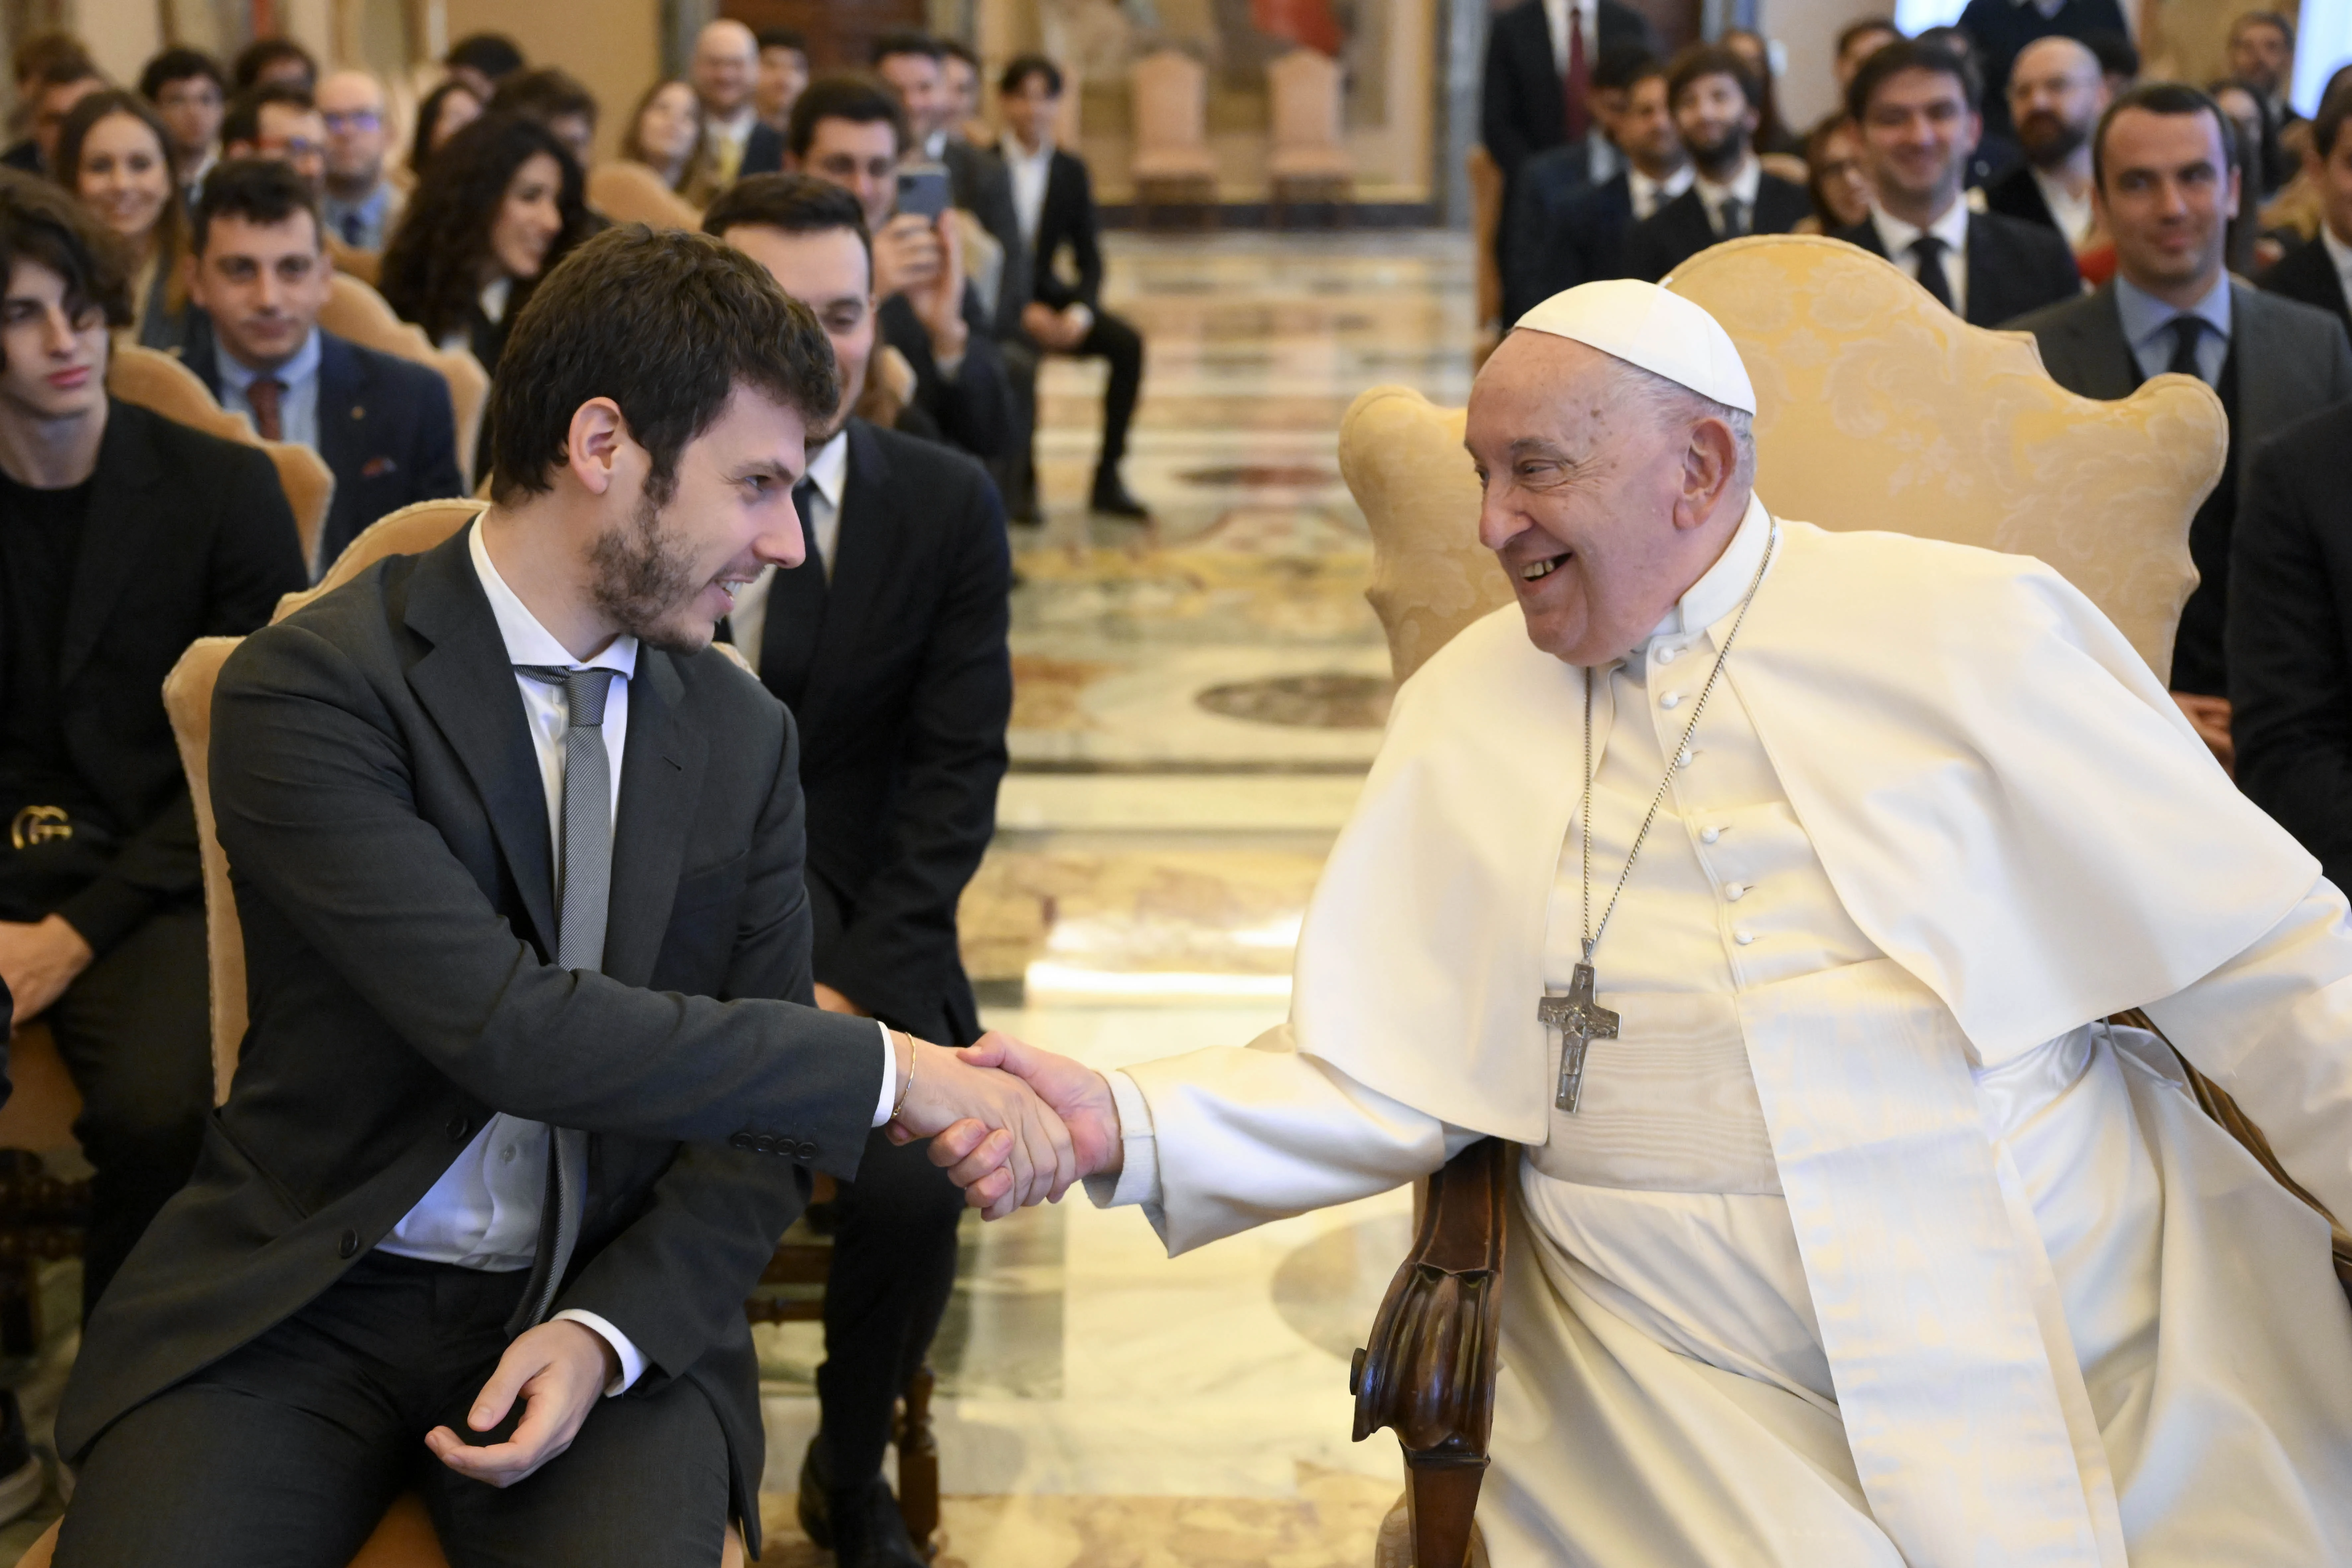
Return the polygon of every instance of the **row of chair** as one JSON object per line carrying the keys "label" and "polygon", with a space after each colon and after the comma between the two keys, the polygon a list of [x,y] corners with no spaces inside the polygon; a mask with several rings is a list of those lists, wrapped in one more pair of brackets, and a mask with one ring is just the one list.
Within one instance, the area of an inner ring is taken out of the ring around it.
{"label": "row of chair", "polygon": [[[1208,215],[1218,200],[1219,165],[1207,134],[1207,73],[1199,59],[1170,47],[1147,54],[1130,68],[1129,80],[1134,129],[1130,168],[1138,221],[1148,227],[1155,214],[1175,209]],[[1267,169],[1274,216],[1279,225],[1293,207],[1305,204],[1337,204],[1341,211],[1353,196],[1354,163],[1343,136],[1344,73],[1339,62],[1313,48],[1299,48],[1277,58],[1265,69],[1271,114]]]}

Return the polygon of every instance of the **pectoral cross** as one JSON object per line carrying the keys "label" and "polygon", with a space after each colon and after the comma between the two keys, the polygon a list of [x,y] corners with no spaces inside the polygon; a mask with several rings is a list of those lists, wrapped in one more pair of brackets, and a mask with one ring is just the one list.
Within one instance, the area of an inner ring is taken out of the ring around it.
{"label": "pectoral cross", "polygon": [[1560,1029],[1563,1040],[1560,1077],[1556,1107],[1573,1115],[1579,1108],[1585,1059],[1590,1044],[1596,1039],[1617,1039],[1621,1016],[1617,1013],[1600,1007],[1595,997],[1595,971],[1589,962],[1575,964],[1567,995],[1546,995],[1539,1004],[1538,1017],[1543,1024]]}

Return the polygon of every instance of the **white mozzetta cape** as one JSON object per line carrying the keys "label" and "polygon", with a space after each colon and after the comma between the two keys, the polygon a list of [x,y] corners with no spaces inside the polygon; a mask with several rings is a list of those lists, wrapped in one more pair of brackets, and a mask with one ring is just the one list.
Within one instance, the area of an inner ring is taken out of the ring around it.
{"label": "white mozzetta cape", "polygon": [[[2039,561],[1888,533],[1838,533],[1784,521],[1776,561],[1725,668],[1726,694],[1744,706],[1838,894],[1862,931],[1950,1011],[1982,1066],[1992,1067],[2090,1020],[2172,994],[2253,944],[2312,891],[2318,863],[2234,789],[2137,653],[2087,599]],[[1517,606],[1505,606],[1463,631],[1402,687],[1360,801],[1324,870],[1301,934],[1291,1017],[1297,1046],[1371,1089],[1459,1127],[1535,1144],[1547,1137],[1549,1101],[1540,932],[1581,780],[1582,673],[1530,645]],[[2227,1063],[2199,1062],[2228,1085]]]}

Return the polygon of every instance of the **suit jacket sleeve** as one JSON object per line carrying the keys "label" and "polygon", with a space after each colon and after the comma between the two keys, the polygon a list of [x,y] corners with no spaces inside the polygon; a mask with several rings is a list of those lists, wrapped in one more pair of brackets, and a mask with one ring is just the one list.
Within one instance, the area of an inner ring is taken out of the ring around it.
{"label": "suit jacket sleeve", "polygon": [[[291,510],[269,459],[256,448],[226,449],[221,472],[186,476],[194,489],[222,486],[213,501],[219,522],[205,584],[204,635],[241,636],[267,623],[281,595],[303,588],[308,576]],[[201,858],[191,796],[183,784],[148,820],[133,828],[106,871],[61,906],[58,911],[97,952],[104,953],[166,900],[192,896],[201,886]]]}
{"label": "suit jacket sleeve", "polygon": [[2232,539],[2228,637],[2233,733],[2238,745],[2237,778],[2247,795],[2296,837],[2340,885],[2352,877],[2352,668],[2347,668],[2345,630],[2336,592],[2351,562],[2331,561],[2322,545],[2307,483],[2298,484],[2294,470],[2311,457],[2295,444],[2274,445],[2255,456],[2244,510],[2237,521]]}
{"label": "suit jacket sleeve", "polygon": [[950,587],[925,647],[902,757],[903,774],[887,830],[887,850],[857,897],[854,916],[827,956],[822,979],[885,1019],[920,1016],[917,997],[936,994],[924,981],[955,961],[957,903],[986,849],[994,826],[996,793],[1007,762],[1005,736],[1013,696],[1007,638],[1011,567],[1002,509],[992,487],[975,476],[958,531],[962,547],[949,565]]}
{"label": "suit jacket sleeve", "polygon": [[944,378],[931,350],[929,336],[908,308],[901,313],[900,330],[887,334],[918,372],[915,399],[950,443],[976,457],[991,460],[1010,449],[1016,423],[1010,374],[969,289],[964,311],[968,331],[967,350],[953,381]]}
{"label": "suit jacket sleeve", "polygon": [[1490,155],[1508,179],[1533,150],[1524,128],[1526,110],[1522,105],[1503,26],[1496,26],[1489,35],[1481,96],[1481,137]]}
{"label": "suit jacket sleeve", "polygon": [[470,492],[458,463],[454,405],[446,382],[436,373],[420,382],[417,433],[409,469],[413,476],[410,501],[463,497]]}
{"label": "suit jacket sleeve", "polygon": [[[646,1358],[648,1369],[635,1389],[648,1393],[690,1368],[741,1319],[742,1305],[772,1255],[775,1242],[807,1200],[805,1176],[793,1163],[710,1143],[684,1143],[652,1191],[649,1207],[581,1268],[564,1290],[557,1309],[590,1310],[622,1331]],[[797,747],[789,715],[783,761],[758,827],[742,905],[749,911],[786,911],[803,907]],[[809,1000],[812,983],[805,921],[753,921],[738,938],[724,997]],[[861,1024],[869,1055],[876,1051],[872,1026]]]}
{"label": "suit jacket sleeve", "polygon": [[[245,898],[264,899],[377,1015],[432,1066],[479,1101],[517,1116],[588,1131],[720,1143],[741,1132],[815,1142],[815,1167],[854,1180],[880,1089],[883,1068],[871,1023],[786,1002],[661,994],[546,962],[515,931],[435,824],[420,815],[402,723],[352,656],[295,618],[254,635],[226,663],[215,700],[211,779],[219,833]],[[804,837],[796,745],[785,740],[767,814],[782,825],[752,846],[747,877],[778,892],[743,905],[751,923],[737,946],[807,949],[811,923],[801,874]]]}

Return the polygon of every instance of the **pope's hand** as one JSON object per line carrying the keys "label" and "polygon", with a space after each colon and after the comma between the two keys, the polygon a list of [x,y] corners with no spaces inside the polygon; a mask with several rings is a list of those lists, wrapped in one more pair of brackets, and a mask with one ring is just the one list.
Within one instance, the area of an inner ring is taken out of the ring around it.
{"label": "pope's hand", "polygon": [[[1078,1178],[1118,1173],[1123,1160],[1118,1116],[1106,1078],[1075,1060],[1034,1047],[1002,1032],[992,1032],[960,1054],[965,1063],[979,1068],[1000,1068],[1026,1081],[1062,1121],[1072,1142]],[[971,1126],[950,1127],[931,1142],[930,1155],[992,1219],[1009,1210],[1006,1200],[1018,1184],[1016,1174],[1006,1170],[1005,1152]]]}
{"label": "pope's hand", "polygon": [[969,1201],[989,1218],[1001,1218],[1021,1206],[1058,1198],[1079,1175],[1071,1137],[1060,1119],[1032,1087],[1014,1075],[964,1059],[963,1054],[915,1039],[909,1059],[912,1077],[887,1134],[896,1143],[933,1137],[935,1163],[947,1164],[935,1147],[940,1137],[950,1135],[957,1160],[982,1151],[1001,1178],[983,1192],[965,1183]]}

